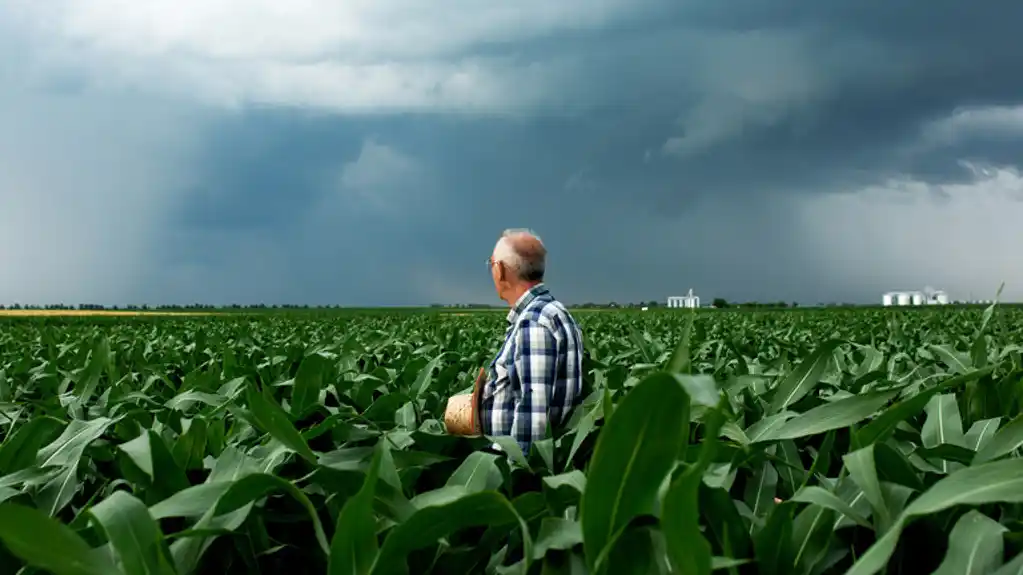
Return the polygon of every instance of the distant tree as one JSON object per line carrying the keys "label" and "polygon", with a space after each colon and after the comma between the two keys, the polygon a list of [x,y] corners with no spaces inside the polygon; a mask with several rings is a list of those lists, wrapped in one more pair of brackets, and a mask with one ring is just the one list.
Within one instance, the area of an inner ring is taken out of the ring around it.
{"label": "distant tree", "polygon": [[727,301],[723,298],[713,298],[712,305],[716,308],[727,308],[729,305]]}

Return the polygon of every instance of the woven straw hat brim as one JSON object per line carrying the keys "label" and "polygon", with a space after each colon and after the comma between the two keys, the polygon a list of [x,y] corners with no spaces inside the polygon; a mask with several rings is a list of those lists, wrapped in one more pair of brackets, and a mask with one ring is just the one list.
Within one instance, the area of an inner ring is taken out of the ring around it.
{"label": "woven straw hat brim", "polygon": [[476,435],[478,431],[475,420],[475,411],[473,403],[473,394],[463,394],[450,397],[447,403],[444,419],[446,429],[450,434],[463,436]]}

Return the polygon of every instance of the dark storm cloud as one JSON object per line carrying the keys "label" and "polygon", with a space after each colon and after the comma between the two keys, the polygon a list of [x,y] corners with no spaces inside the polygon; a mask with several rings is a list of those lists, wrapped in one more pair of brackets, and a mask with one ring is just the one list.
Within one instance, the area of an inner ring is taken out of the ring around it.
{"label": "dark storm cloud", "polygon": [[[1023,64],[1016,24],[1023,15],[1023,5],[1004,3],[980,6],[941,1],[924,6],[917,2],[871,3],[685,3],[666,28],[622,39],[622,45],[596,52],[589,73],[607,78],[601,85],[615,95],[642,94],[644,106],[615,106],[623,121],[610,123],[595,140],[609,143],[591,157],[594,179],[635,183],[638,171],[647,182],[638,188],[654,190],[661,209],[685,205],[685,198],[697,193],[732,194],[820,191],[836,184],[864,184],[897,173],[942,179],[957,173],[957,149],[929,149],[923,158],[911,149],[925,123],[943,118],[960,107],[1019,103],[1023,89],[1023,78],[1011,72]],[[655,151],[669,137],[690,137],[701,120],[722,126],[720,135],[690,149],[681,158],[658,158],[654,166],[637,161],[643,145]],[[793,80],[787,73],[797,68],[806,87],[788,94],[784,86],[773,85],[772,74],[780,85]],[[1004,147],[993,141],[988,149],[978,150],[973,152],[1005,157]],[[707,69],[727,79],[718,86],[708,81]],[[781,95],[780,102],[759,97],[773,89]],[[672,134],[671,115],[681,120]],[[700,109],[701,93],[710,105]],[[752,74],[755,84],[743,94]],[[659,92],[659,97],[645,99],[650,92]]]}
{"label": "dark storm cloud", "polygon": [[[680,10],[675,17],[619,29],[607,36],[584,36],[527,47],[521,57],[542,58],[570,54],[580,59],[575,86],[560,102],[529,119],[484,118],[464,119],[420,115],[370,119],[295,117],[289,120],[242,122],[237,134],[230,132],[216,145],[241,164],[221,160],[213,149],[209,182],[218,182],[217,170],[232,170],[225,187],[234,191],[208,222],[227,221],[258,209],[275,230],[286,229],[305,203],[302,194],[331,193],[309,181],[355,155],[362,138],[375,135],[437,171],[435,205],[428,218],[396,226],[385,221],[345,219],[321,246],[294,247],[293,254],[307,253],[310,266],[296,266],[300,298],[327,299],[339,281],[362,290],[354,299],[363,302],[385,293],[398,298],[407,288],[394,288],[413,260],[458,282],[479,276],[481,298],[487,293],[478,265],[502,227],[529,224],[569,257],[551,268],[571,294],[598,299],[656,297],[692,276],[708,288],[733,297],[780,297],[808,289],[804,279],[771,272],[799,266],[800,242],[787,236],[785,221],[747,214],[779,215],[769,199],[781,194],[821,193],[873,184],[898,174],[948,181],[966,177],[956,160],[968,152],[994,161],[1013,160],[1013,139],[981,139],[919,150],[915,145],[927,123],[943,119],[960,106],[1011,103],[1022,87],[1016,75],[1004,73],[1020,56],[1003,50],[1014,30],[1004,24],[1011,14],[985,15],[946,4],[915,12],[900,4],[868,11],[850,4],[790,11],[796,16],[785,20],[753,3],[743,3],[723,9]],[[743,57],[764,59],[784,80],[787,66],[800,66],[810,82],[794,103],[758,100],[756,90],[773,90],[767,77],[748,99],[730,93],[729,81],[706,91],[697,83],[702,74],[687,74],[687,62],[698,60],[743,84]],[[710,120],[727,123],[731,112],[750,118],[679,157],[663,150],[666,140],[687,135],[685,117],[703,98],[727,103]],[[649,225],[650,217],[666,221],[707,204],[744,202],[746,211],[721,211],[721,226],[689,225],[687,246],[677,251],[656,242],[677,236]],[[773,46],[772,32],[786,47],[777,61],[749,50]],[[737,279],[758,268],[764,274],[755,286],[735,287]],[[335,273],[312,263],[327,255],[339,263]],[[700,47],[738,47],[720,55],[699,53]],[[611,258],[618,272],[600,277]],[[721,41],[715,33],[750,34]],[[260,136],[252,138],[252,122],[260,125]],[[590,185],[578,186],[581,173]]]}
{"label": "dark storm cloud", "polygon": [[[462,43],[440,54],[449,59],[488,58],[501,62],[495,77],[535,78],[490,95],[509,106],[498,115],[409,104],[409,111],[377,110],[286,101],[288,83],[273,86],[274,104],[257,106],[232,93],[230,75],[212,90],[240,108],[207,118],[186,161],[172,167],[189,176],[173,187],[173,202],[161,212],[152,272],[138,275],[131,293],[150,301],[300,301],[357,305],[494,300],[482,263],[503,227],[536,228],[551,248],[550,279],[569,301],[659,299],[692,286],[701,294],[739,299],[871,300],[883,277],[854,285],[823,273],[815,238],[808,237],[794,214],[810,200],[907,177],[937,183],[966,182],[975,177],[958,160],[1011,164],[1017,161],[1018,131],[949,121],[956,109],[1023,103],[1022,52],[1016,29],[1023,5],[990,2],[982,8],[957,2],[739,2],[646,3],[646,8],[594,27]],[[97,77],[64,62],[54,74],[33,74],[32,89],[70,94],[88,90]],[[458,89],[458,81],[437,82],[433,96]],[[294,57],[289,62],[317,63],[317,57]]]}
{"label": "dark storm cloud", "polygon": [[[288,301],[413,304],[462,301],[494,301],[483,264],[502,228],[527,226],[539,231],[551,250],[550,280],[557,283],[571,301],[658,299],[687,278],[732,296],[742,296],[727,277],[739,268],[756,269],[758,253],[743,248],[755,235],[770,235],[774,246],[786,246],[785,232],[764,225],[777,220],[775,209],[751,199],[744,214],[715,208],[714,226],[698,221],[650,222],[654,198],[643,185],[644,171],[637,168],[632,185],[613,186],[604,180],[589,187],[569,185],[575,166],[591,165],[586,153],[603,145],[592,141],[593,126],[584,119],[550,118],[511,123],[498,120],[454,122],[441,117],[361,120],[357,130],[344,118],[267,122],[275,129],[254,131],[250,122],[239,123],[237,134],[221,125],[215,148],[210,149],[199,180],[222,193],[204,199],[192,194],[176,216],[180,224],[168,237],[165,264],[203,262],[218,272],[200,277],[185,275],[197,290],[193,299],[223,301],[223,292],[242,302],[272,299]],[[346,192],[335,175],[357,160],[365,138],[372,137],[431,170],[428,177],[401,184],[405,194],[427,193],[427,200],[398,198],[391,210],[366,211],[365,200]],[[336,200],[327,225],[314,217],[324,199]],[[758,281],[758,292],[781,294],[792,285],[769,289],[784,278]],[[712,271],[722,259],[731,263],[719,272],[694,271],[692,265]],[[179,289],[161,279],[151,290]],[[275,253],[261,253],[266,240],[279,248]],[[222,239],[212,242],[203,230],[220,232]],[[276,288],[261,279],[270,275]],[[269,173],[271,185],[259,178]],[[223,235],[242,239],[224,242]],[[632,162],[642,167],[642,156]]]}
{"label": "dark storm cloud", "polygon": [[175,223],[186,228],[231,228],[290,227],[320,191],[325,170],[336,168],[338,161],[358,154],[359,144],[358,126],[332,119],[310,119],[304,114],[292,111],[268,109],[252,111],[215,120],[206,132],[208,137],[202,142],[197,161],[191,168],[197,173],[197,186],[189,191]]}

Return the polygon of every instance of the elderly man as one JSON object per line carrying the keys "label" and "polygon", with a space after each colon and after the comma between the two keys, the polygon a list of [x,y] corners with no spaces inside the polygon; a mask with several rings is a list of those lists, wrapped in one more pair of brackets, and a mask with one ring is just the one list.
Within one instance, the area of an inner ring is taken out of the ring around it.
{"label": "elderly man", "polygon": [[540,238],[528,230],[506,230],[498,240],[491,256],[487,261],[498,296],[511,306],[504,343],[489,367],[480,397],[479,413],[483,433],[492,436],[512,436],[527,456],[533,442],[545,439],[548,422],[553,429],[566,421],[572,409],[581,401],[583,346],[582,334],[573,318],[562,304],[555,299],[544,285],[546,250]]}

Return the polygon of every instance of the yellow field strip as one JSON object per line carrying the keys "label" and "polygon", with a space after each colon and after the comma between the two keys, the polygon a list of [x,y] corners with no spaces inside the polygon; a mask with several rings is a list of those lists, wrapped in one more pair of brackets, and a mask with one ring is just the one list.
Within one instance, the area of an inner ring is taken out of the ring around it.
{"label": "yellow field strip", "polygon": [[22,309],[20,310],[0,310],[0,316],[17,317],[42,317],[85,316],[200,316],[215,315],[215,312],[198,312],[144,311],[122,310],[44,310]]}

